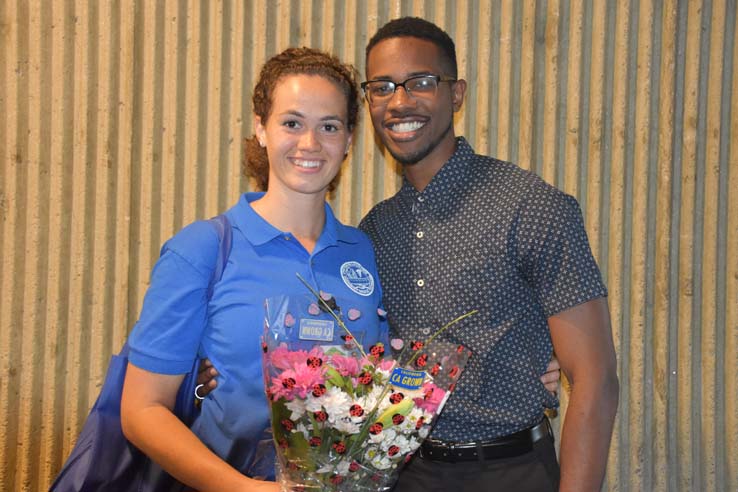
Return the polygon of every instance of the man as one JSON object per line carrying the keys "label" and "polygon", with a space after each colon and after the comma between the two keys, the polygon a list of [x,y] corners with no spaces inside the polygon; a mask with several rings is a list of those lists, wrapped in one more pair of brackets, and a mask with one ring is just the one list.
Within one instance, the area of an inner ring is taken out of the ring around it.
{"label": "man", "polygon": [[[395,196],[375,206],[359,225],[373,240],[391,326],[404,339],[425,339],[432,329],[474,308],[481,312],[445,333],[445,338],[470,348],[474,354],[431,435],[402,474],[395,491],[558,490],[579,490],[600,490],[619,395],[615,356],[604,286],[589,247],[577,201],[516,166],[476,154],[463,137],[455,138],[452,115],[462,107],[467,82],[458,78],[454,42],[436,25],[418,18],[400,18],[385,24],[371,39],[366,50],[366,82],[362,83],[377,136],[404,169],[404,184]],[[560,474],[544,407],[558,404],[538,380],[554,350],[572,388],[560,446]]]}

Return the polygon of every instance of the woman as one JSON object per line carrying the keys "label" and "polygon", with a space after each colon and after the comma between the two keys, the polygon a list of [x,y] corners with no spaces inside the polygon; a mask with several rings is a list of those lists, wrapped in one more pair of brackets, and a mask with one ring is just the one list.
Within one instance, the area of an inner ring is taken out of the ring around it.
{"label": "woman", "polygon": [[[306,288],[294,274],[298,273],[317,289],[347,299],[364,312],[376,312],[382,300],[371,243],[359,230],[339,224],[325,200],[349,149],[358,117],[359,97],[353,68],[322,52],[302,47],[287,50],[266,62],[254,91],[255,137],[247,143],[247,170],[267,192],[246,194],[226,214],[233,226],[233,245],[223,277],[216,285],[208,303],[206,292],[217,249],[217,237],[203,221],[190,225],[167,242],[154,269],[140,318],[130,338],[131,353],[122,400],[122,423],[125,436],[179,480],[199,491],[278,491],[277,484],[248,477],[257,475],[261,449],[274,449],[266,432],[270,420],[262,380],[260,343],[265,297],[307,294]],[[170,412],[181,381],[197,354],[208,357],[218,369],[218,387],[204,399],[200,415],[190,430]],[[345,273],[346,265],[372,278],[372,289],[357,291]],[[386,339],[386,325],[377,321],[365,329],[363,341],[366,346]],[[263,460],[270,469],[274,463],[269,455]]]}

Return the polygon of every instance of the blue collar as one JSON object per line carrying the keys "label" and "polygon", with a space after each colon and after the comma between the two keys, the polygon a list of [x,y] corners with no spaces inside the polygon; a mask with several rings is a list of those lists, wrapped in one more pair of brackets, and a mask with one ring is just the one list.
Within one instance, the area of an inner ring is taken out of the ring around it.
{"label": "blue collar", "polygon": [[[227,212],[230,219],[235,225],[254,246],[262,245],[274,239],[287,233],[276,228],[255,212],[251,205],[252,202],[262,197],[265,192],[249,192],[242,195],[237,203]],[[352,244],[358,243],[358,238],[352,230],[339,222],[336,218],[329,204],[325,202],[325,209],[326,218],[325,225],[317,244],[316,251],[335,244],[339,241]]]}

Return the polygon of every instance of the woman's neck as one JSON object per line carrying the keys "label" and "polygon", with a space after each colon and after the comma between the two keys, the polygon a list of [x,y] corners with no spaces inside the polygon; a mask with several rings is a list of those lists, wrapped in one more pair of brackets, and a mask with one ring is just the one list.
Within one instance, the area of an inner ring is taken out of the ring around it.
{"label": "woman's neck", "polygon": [[289,193],[289,194],[268,190],[262,198],[251,203],[253,209],[264,219],[279,230],[291,233],[303,246],[311,254],[323,230],[326,218],[325,213],[325,195],[304,195]]}

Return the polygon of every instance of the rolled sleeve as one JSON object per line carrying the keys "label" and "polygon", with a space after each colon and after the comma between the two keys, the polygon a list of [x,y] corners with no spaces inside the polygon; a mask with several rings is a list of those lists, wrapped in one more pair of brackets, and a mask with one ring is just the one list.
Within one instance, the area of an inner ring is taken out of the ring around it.
{"label": "rolled sleeve", "polygon": [[182,374],[188,372],[197,353],[201,337],[206,325],[208,278],[188,261],[175,251],[165,250],[153,269],[150,286],[145,297],[140,317],[129,338],[130,353],[129,361],[138,367],[161,374]]}

